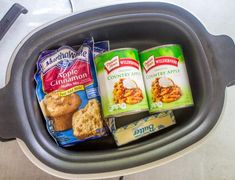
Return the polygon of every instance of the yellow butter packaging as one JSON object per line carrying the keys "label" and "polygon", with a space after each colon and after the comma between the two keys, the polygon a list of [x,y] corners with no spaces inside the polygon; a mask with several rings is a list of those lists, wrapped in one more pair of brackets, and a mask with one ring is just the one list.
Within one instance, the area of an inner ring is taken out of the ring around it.
{"label": "yellow butter packaging", "polygon": [[106,119],[106,122],[111,132],[112,133],[117,145],[120,146],[128,143],[148,135],[153,133],[170,126],[176,123],[174,115],[172,111],[167,111],[165,112],[164,112],[152,115],[141,119],[121,127],[117,128],[116,129],[116,125],[115,118],[110,118]]}

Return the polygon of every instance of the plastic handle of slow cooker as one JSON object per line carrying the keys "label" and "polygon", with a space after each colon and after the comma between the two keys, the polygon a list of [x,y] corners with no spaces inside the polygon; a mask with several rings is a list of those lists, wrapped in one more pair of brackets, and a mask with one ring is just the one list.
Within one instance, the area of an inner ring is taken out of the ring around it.
{"label": "plastic handle of slow cooker", "polygon": [[8,30],[19,16],[20,16],[21,13],[25,14],[29,11],[26,8],[21,5],[17,3],[13,4],[12,6],[1,20],[0,23],[0,40],[1,40]]}
{"label": "plastic handle of slow cooker", "polygon": [[4,88],[0,89],[0,141],[3,141],[1,142],[12,140],[19,136],[21,130],[16,120],[17,120],[18,115],[17,115],[15,103],[12,86],[11,86],[9,82]]}
{"label": "plastic handle of slow cooker", "polygon": [[[14,140],[18,131],[16,125],[14,121],[15,117],[14,111],[12,108],[12,103],[8,102],[12,100],[11,99],[8,95],[10,94],[10,90],[9,86],[11,85],[7,84],[4,88],[0,89],[0,141],[5,142],[5,141]],[[12,5],[12,6],[7,12],[1,20],[0,23],[0,41],[12,25],[20,15],[21,14],[26,14],[28,11],[25,7],[17,3],[16,3]],[[11,133],[14,132],[16,133]]]}
{"label": "plastic handle of slow cooker", "polygon": [[212,42],[215,49],[215,53],[214,56],[217,61],[217,66],[221,72],[221,76],[223,76],[224,85],[228,87],[234,85],[235,85],[235,45],[233,40],[228,36],[224,35],[219,35],[221,36],[213,36]]}

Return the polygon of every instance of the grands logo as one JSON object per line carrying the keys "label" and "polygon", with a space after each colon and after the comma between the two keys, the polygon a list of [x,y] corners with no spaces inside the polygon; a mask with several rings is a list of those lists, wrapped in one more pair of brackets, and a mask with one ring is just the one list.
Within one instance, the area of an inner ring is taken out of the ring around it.
{"label": "grands logo", "polygon": [[82,61],[87,61],[88,57],[88,53],[89,49],[88,47],[84,47],[82,50],[82,52],[77,52],[72,49],[68,47],[63,47],[56,52],[57,53],[51,54],[50,54],[43,59],[40,63],[41,68],[43,73],[45,73],[52,68],[56,66],[60,68],[66,68],[70,66],[76,58]]}

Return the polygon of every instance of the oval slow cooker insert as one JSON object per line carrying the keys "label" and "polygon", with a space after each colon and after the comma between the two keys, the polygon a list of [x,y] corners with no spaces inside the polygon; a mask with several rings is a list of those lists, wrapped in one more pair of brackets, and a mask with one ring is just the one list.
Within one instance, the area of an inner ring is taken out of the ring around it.
{"label": "oval slow cooker insert", "polygon": [[[228,36],[214,36],[208,33],[199,21],[188,12],[176,6],[164,3],[132,3],[128,4],[110,6],[72,15],[41,29],[30,36],[22,45],[16,53],[12,66],[10,79],[7,85],[0,92],[0,115],[0,135],[3,139],[18,138],[22,139],[33,154],[44,164],[58,171],[77,174],[109,172],[135,167],[159,160],[167,156],[171,155],[188,147],[201,139],[211,130],[218,120],[223,106],[225,89],[227,85],[233,85],[235,81],[235,47],[233,41]],[[92,36],[97,40],[111,40],[111,49],[123,47],[132,47],[142,50],[155,46],[170,43],[180,44],[183,48],[195,105],[193,107],[175,110],[176,125],[122,147],[117,148],[110,136],[97,140],[90,141],[70,148],[64,148],[58,147],[48,133],[36,98],[34,77],[36,61],[40,52],[46,49],[57,48],[62,45],[79,45],[86,36]]]}

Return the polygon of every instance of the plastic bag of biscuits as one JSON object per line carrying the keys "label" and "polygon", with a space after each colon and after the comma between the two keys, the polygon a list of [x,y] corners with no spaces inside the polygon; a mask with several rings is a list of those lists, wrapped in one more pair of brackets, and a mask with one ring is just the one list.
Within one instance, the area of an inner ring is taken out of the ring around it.
{"label": "plastic bag of biscuits", "polygon": [[105,41],[99,42],[94,44],[93,38],[87,38],[83,43],[78,50],[76,50],[68,46],[63,46],[55,50],[51,50],[43,51],[40,55],[37,62],[37,71],[34,77],[36,82],[36,94],[43,114],[46,121],[47,128],[50,134],[60,146],[64,147],[74,145],[86,140],[99,138],[106,135],[106,130],[102,116],[97,83],[93,61],[94,56],[109,49],[109,42]]}

